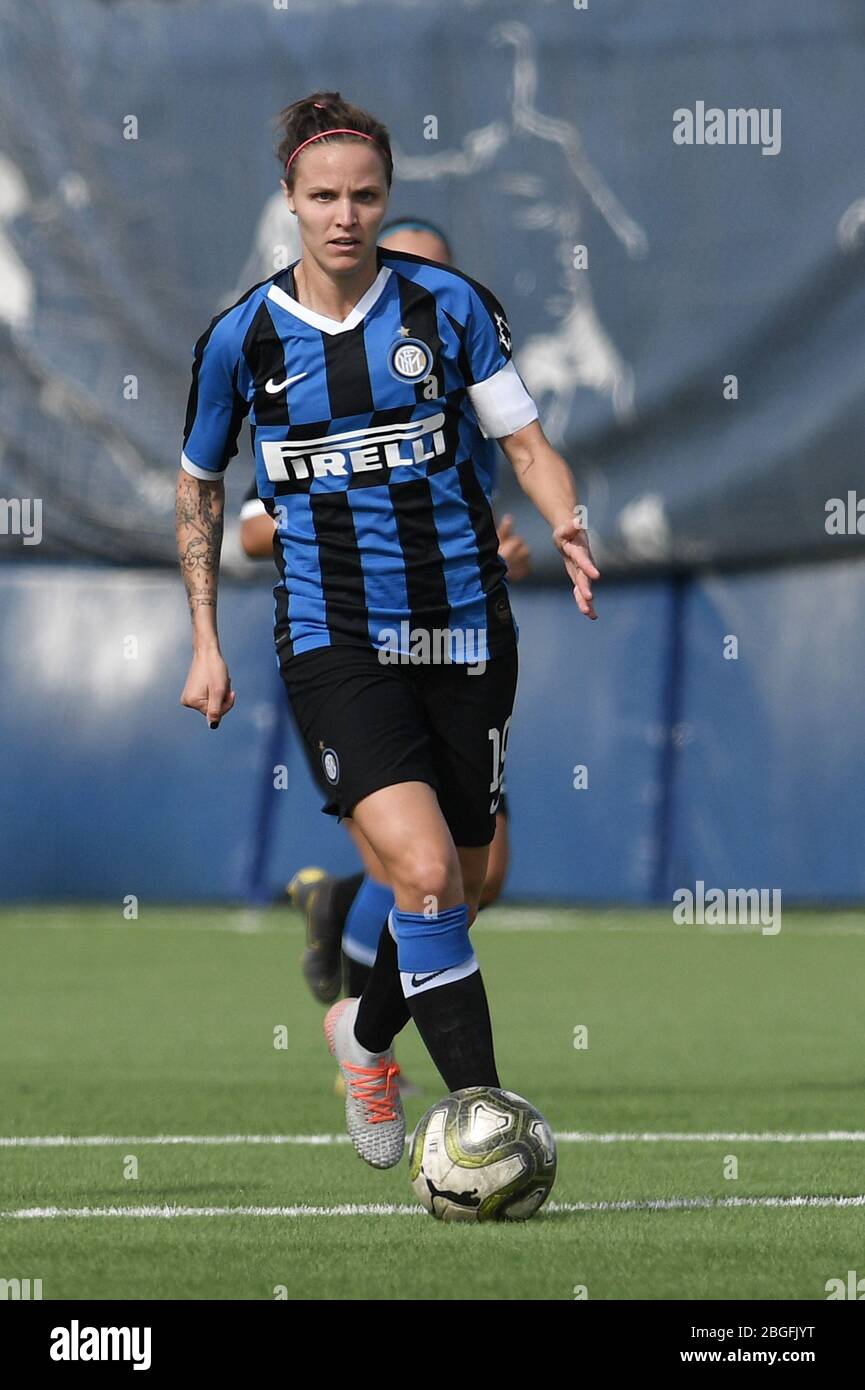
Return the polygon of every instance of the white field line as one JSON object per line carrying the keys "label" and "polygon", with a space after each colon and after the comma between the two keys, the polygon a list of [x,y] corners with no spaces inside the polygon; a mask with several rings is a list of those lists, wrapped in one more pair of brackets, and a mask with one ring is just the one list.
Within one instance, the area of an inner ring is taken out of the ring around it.
{"label": "white field line", "polygon": [[[97,918],[92,924],[84,925],[79,919],[59,917],[50,921],[35,917],[6,915],[0,923],[14,929],[92,930],[97,929],[121,931],[144,930],[151,932],[162,931],[204,931],[243,934],[274,934],[291,936],[305,934],[305,928],[297,913],[286,910],[285,919],[275,922],[272,913],[259,913],[253,910],[210,921],[160,919],[158,911],[147,912],[146,908],[138,919],[126,920],[118,913],[116,920]],[[595,930],[646,931],[646,924],[623,922],[580,924],[557,921],[537,909],[515,914],[513,920],[503,915],[495,919],[478,921],[477,928],[489,932],[513,934],[522,931],[560,933]],[[655,931],[682,931],[681,927],[656,923],[651,929]]]}
{"label": "white field line", "polygon": [[[81,1136],[56,1135],[48,1136],[0,1136],[0,1148],[19,1148],[183,1146],[227,1146],[250,1145],[273,1146],[328,1146],[348,1144],[347,1134],[305,1134],[285,1135],[227,1134],[223,1135]],[[798,1133],[776,1132],[615,1132],[611,1133],[568,1131],[554,1133],[558,1144],[726,1143],[865,1143],[865,1131],[830,1130]]]}
{"label": "white field line", "polygon": [[[561,920],[562,909],[491,909],[479,918],[474,929],[487,934],[534,932],[554,934],[573,934],[599,932],[690,935],[762,934],[760,923],[684,924],[667,923],[657,918],[657,907],[653,905],[649,921],[618,919],[613,915],[585,922]],[[55,920],[44,920],[35,914],[0,913],[0,925],[15,929],[108,930],[183,931],[226,932],[240,934],[260,934],[299,935],[305,930],[296,913],[286,908],[285,920],[274,923],[273,911],[260,912],[250,909],[234,913],[222,920],[202,921],[160,921],[158,909],[144,910],[139,919],[127,921],[118,914],[117,920],[98,919],[90,926],[83,926],[79,918],[60,914]],[[794,921],[782,923],[781,935],[828,936],[865,935],[865,925],[861,913],[833,914],[833,919],[820,927],[798,927]]]}
{"label": "white field line", "polygon": [[[37,1207],[0,1211],[0,1220],[79,1219],[117,1218],[172,1219],[187,1217],[272,1218],[374,1216],[417,1216],[426,1214],[421,1206],[413,1204],[346,1204],[330,1206],[303,1205],[288,1206],[187,1207],[172,1205],[86,1207],[77,1208]],[[686,1211],[731,1208],[844,1208],[865,1206],[865,1195],[843,1196],[804,1196],[729,1197],[723,1198],[707,1197],[631,1200],[615,1202],[550,1202],[543,1208],[544,1212],[568,1214],[646,1211]]]}
{"label": "white field line", "polygon": [[266,915],[251,911],[233,915],[224,920],[200,921],[161,921],[158,912],[143,911],[140,919],[126,920],[118,913],[116,920],[101,916],[86,926],[79,919],[59,917],[53,920],[42,920],[22,914],[19,918],[7,913],[0,917],[0,926],[25,930],[106,930],[125,932],[136,930],[155,931],[224,932],[236,934],[262,934],[299,935],[306,930],[294,913],[286,913],[286,922],[272,925]]}

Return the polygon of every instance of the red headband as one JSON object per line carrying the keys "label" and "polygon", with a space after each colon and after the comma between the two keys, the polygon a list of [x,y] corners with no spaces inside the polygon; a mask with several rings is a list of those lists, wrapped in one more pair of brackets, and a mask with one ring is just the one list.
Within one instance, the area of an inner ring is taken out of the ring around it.
{"label": "red headband", "polygon": [[374,143],[378,144],[374,137],[359,131],[347,128],[339,128],[335,129],[331,129],[320,132],[310,137],[299,145],[290,156],[286,164],[285,169],[286,174],[297,155],[310,143],[326,136],[342,133],[347,133],[370,140]]}

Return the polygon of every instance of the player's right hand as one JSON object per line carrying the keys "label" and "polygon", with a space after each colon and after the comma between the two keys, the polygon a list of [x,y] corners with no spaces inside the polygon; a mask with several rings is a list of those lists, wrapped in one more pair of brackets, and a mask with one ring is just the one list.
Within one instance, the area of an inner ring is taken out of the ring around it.
{"label": "player's right hand", "polygon": [[207,719],[210,729],[218,728],[221,720],[234,706],[237,694],[231,689],[231,681],[226,664],[218,648],[194,653],[180,701],[181,705],[198,711]]}

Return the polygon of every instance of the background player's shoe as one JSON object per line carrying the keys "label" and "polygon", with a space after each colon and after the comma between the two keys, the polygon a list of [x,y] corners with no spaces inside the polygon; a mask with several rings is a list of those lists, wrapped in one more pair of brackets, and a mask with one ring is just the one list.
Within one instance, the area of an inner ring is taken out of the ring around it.
{"label": "background player's shoe", "polygon": [[304,913],[306,920],[307,945],[301,958],[303,975],[314,997],[322,1004],[332,1003],[338,997],[342,987],[342,971],[341,948],[342,924],[334,912],[333,896],[339,881],[320,868],[308,867],[298,871],[287,885],[286,892],[294,906]]}
{"label": "background player's shoe", "polygon": [[286,885],[284,891],[284,896],[288,898],[293,906],[300,910],[305,911],[310,893],[327,877],[327,872],[322,868],[314,866],[308,866],[297,871]]}
{"label": "background player's shoe", "polygon": [[347,1130],[356,1150],[371,1166],[382,1169],[392,1167],[402,1159],[405,1146],[405,1120],[398,1085],[399,1070],[391,1050],[381,1054],[370,1054],[361,1047],[353,1033],[359,1000],[352,998],[335,1003],[324,1018],[324,1030],[330,1052],[337,1059],[346,1089],[345,1105]]}

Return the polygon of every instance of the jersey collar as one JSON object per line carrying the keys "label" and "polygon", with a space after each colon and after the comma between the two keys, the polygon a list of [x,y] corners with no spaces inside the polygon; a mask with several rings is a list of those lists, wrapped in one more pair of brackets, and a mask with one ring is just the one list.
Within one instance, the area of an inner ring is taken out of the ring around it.
{"label": "jersey collar", "polygon": [[[275,285],[270,286],[267,297],[289,313],[322,332],[336,334],[348,331],[356,327],[379,299],[392,272],[390,268],[381,264],[381,257],[378,253],[377,258],[380,265],[379,274],[344,320],[339,321],[320,314],[303,305],[284,290]],[[294,289],[294,267],[299,263],[299,259],[289,267],[289,281]]]}

